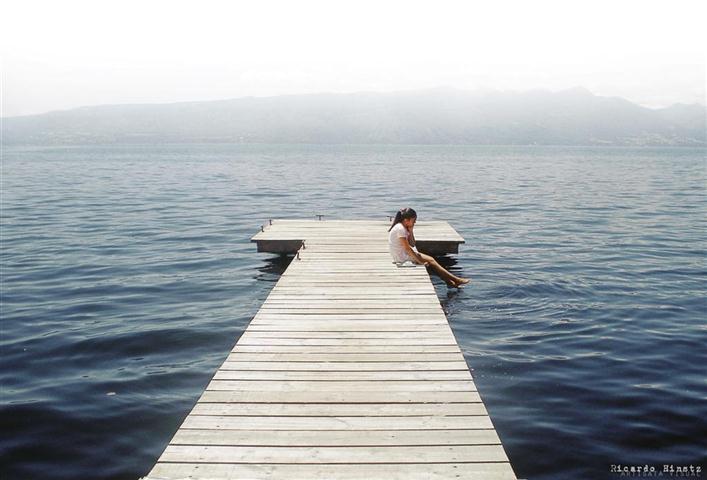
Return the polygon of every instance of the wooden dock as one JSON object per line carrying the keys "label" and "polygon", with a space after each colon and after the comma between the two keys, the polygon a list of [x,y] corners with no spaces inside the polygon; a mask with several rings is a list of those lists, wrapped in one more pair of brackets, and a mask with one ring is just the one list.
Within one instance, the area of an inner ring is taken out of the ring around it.
{"label": "wooden dock", "polygon": [[[400,267],[392,263],[387,244],[389,221],[274,220],[253,237],[259,251],[298,252],[157,462],[147,479],[207,478],[212,479],[466,479],[495,480],[516,478],[448,323],[426,269],[420,266]],[[440,253],[455,252],[463,240],[447,222],[418,222],[415,228],[419,251]]]}

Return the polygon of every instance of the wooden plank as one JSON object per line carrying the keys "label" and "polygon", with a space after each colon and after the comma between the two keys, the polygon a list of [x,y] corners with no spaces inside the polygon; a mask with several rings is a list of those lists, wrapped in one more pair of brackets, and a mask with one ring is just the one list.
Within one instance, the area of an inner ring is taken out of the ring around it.
{"label": "wooden plank", "polygon": [[[347,337],[366,336],[356,332],[376,332],[374,336],[382,338],[399,337],[410,337],[428,335],[452,335],[451,327],[440,322],[435,323],[429,322],[396,322],[392,324],[359,320],[327,322],[317,321],[294,322],[290,320],[258,320],[258,322],[251,325],[246,333],[250,335],[275,335],[277,331],[288,332],[296,336],[296,331],[302,331],[342,333]],[[325,333],[321,333],[322,336],[337,336]]]}
{"label": "wooden plank", "polygon": [[181,429],[177,432],[172,443],[176,445],[216,445],[285,446],[386,446],[395,445],[399,446],[434,445],[488,445],[501,444],[494,429],[417,430],[322,430],[277,430],[266,432],[259,430],[244,430]]}
{"label": "wooden plank", "polygon": [[269,325],[293,325],[291,324],[306,326],[326,325],[327,323],[331,325],[354,326],[369,326],[377,324],[377,330],[382,331],[388,328],[398,328],[405,325],[426,325],[430,326],[444,324],[439,315],[432,314],[427,317],[421,317],[413,314],[407,315],[396,315],[389,318],[379,318],[375,315],[365,314],[357,315],[283,314],[276,314],[270,315],[261,313],[256,315],[251,322],[252,326]]}
{"label": "wooden plank", "polygon": [[395,326],[428,324],[433,325],[447,325],[441,312],[430,313],[424,316],[417,314],[413,311],[405,314],[396,314],[392,315],[371,313],[351,314],[325,314],[300,312],[294,313],[269,313],[261,310],[253,319],[251,323],[289,323],[293,320],[302,325],[313,325],[327,323],[334,325],[338,324],[350,326],[355,324],[362,325],[377,325],[382,329]]}
{"label": "wooden plank", "polygon": [[[409,273],[410,267],[399,267],[398,272],[394,271],[386,272],[381,271],[379,272],[372,271],[366,274],[355,271],[334,272],[329,270],[313,272],[299,271],[285,272],[287,282],[281,285],[286,285],[294,283],[300,285],[304,285],[308,283],[318,283],[333,287],[340,286],[355,286],[358,284],[365,286],[376,286],[382,288],[403,288],[407,286],[416,287],[422,286],[422,281],[424,278],[421,274]],[[404,281],[407,279],[411,280],[409,284]]]}
{"label": "wooden plank", "polygon": [[219,369],[214,376],[213,380],[271,380],[294,381],[357,381],[361,380],[380,381],[384,380],[405,381],[414,381],[471,380],[471,376],[468,370],[439,371],[435,370],[416,371],[290,371],[250,370],[246,371]]}
{"label": "wooden plank", "polygon": [[399,315],[403,315],[406,311],[413,315],[418,315],[422,313],[433,314],[443,311],[441,308],[387,308],[382,307],[360,308],[353,307],[349,308],[308,308],[304,306],[300,308],[290,307],[283,308],[263,306],[260,311],[267,313],[275,313],[290,314],[299,313],[305,315],[327,314],[336,315],[382,314],[394,312]]}
{"label": "wooden plank", "polygon": [[350,289],[352,291],[386,293],[405,293],[418,290],[425,292],[434,291],[434,287],[429,283],[423,283],[424,278],[416,276],[409,276],[409,282],[395,274],[384,274],[372,275],[367,277],[362,275],[354,277],[343,274],[322,273],[315,275],[291,275],[274,286],[274,291],[286,291],[300,290],[306,293],[310,291],[316,292],[321,291],[336,291],[345,292]]}
{"label": "wooden plank", "polygon": [[329,290],[316,291],[312,289],[286,290],[281,290],[273,291],[267,298],[267,300],[293,301],[306,301],[353,300],[400,301],[409,300],[413,301],[418,300],[434,300],[439,301],[433,289],[425,290],[401,290],[397,292],[388,292],[378,287],[367,291],[363,290],[355,291],[351,289]]}
{"label": "wooden plank", "polygon": [[463,416],[382,416],[370,417],[348,416],[321,416],[303,417],[281,416],[203,416],[190,414],[183,422],[182,428],[189,429],[229,429],[262,430],[266,431],[279,430],[420,430],[481,429],[489,429],[494,428],[488,416],[483,415]]}
{"label": "wooden plank", "polygon": [[198,402],[269,403],[293,403],[297,404],[312,403],[449,403],[464,403],[481,401],[478,392],[438,392],[418,391],[414,392],[402,391],[378,392],[372,391],[368,392],[350,391],[337,392],[277,391],[210,390],[205,390]]}
{"label": "wooden plank", "polygon": [[249,335],[240,338],[238,346],[276,345],[281,346],[351,346],[355,347],[362,346],[381,346],[385,347],[400,346],[436,346],[445,345],[456,346],[454,339],[447,336],[438,336],[422,338],[399,338],[395,339],[385,338],[375,338],[369,339],[363,338],[295,338],[261,337]]}
{"label": "wooden plank", "polygon": [[322,278],[337,276],[342,280],[346,280],[349,275],[360,274],[376,275],[381,278],[392,277],[397,277],[398,282],[402,278],[411,277],[424,278],[427,272],[425,267],[412,265],[405,267],[399,267],[392,263],[388,265],[376,267],[371,266],[362,266],[335,264],[327,265],[308,264],[300,262],[294,262],[289,266],[290,271],[286,271],[281,275],[289,277],[294,277],[306,275],[320,276]]}
{"label": "wooden plank", "polygon": [[249,327],[252,333],[277,332],[342,332],[346,333],[365,332],[391,333],[400,332],[408,332],[412,331],[432,333],[441,331],[439,329],[444,326],[437,323],[424,322],[414,323],[401,323],[397,325],[377,325],[362,321],[342,322],[338,322],[333,325],[326,322],[308,322],[303,325],[295,321],[289,320],[283,321],[259,321],[254,323]]}
{"label": "wooden plank", "polygon": [[232,351],[235,353],[298,353],[321,354],[329,353],[342,354],[361,354],[374,353],[379,354],[402,353],[460,353],[459,345],[390,345],[386,344],[374,345],[311,345],[307,346],[303,345],[243,345],[237,344]]}
{"label": "wooden plank", "polygon": [[355,278],[329,275],[309,278],[293,276],[278,282],[274,288],[276,292],[288,291],[286,292],[300,291],[304,293],[334,292],[345,293],[367,292],[382,293],[404,293],[420,291],[426,293],[434,291],[434,287],[429,283],[423,283],[423,279],[411,278],[409,282],[405,282],[398,277],[390,275],[386,276],[381,275],[368,277],[363,276]]}
{"label": "wooden plank", "polygon": [[420,403],[396,404],[392,403],[362,404],[355,403],[345,404],[310,403],[304,404],[283,403],[279,404],[247,403],[196,403],[190,415],[215,416],[291,416],[319,417],[330,416],[336,417],[357,416],[363,417],[392,416],[472,416],[487,415],[487,411],[481,402],[473,403]]}
{"label": "wooden plank", "polygon": [[393,299],[397,300],[412,297],[413,300],[424,299],[433,299],[439,301],[434,290],[430,288],[420,289],[402,288],[397,291],[392,291],[387,288],[373,287],[365,289],[360,288],[356,290],[349,286],[341,288],[337,290],[330,290],[309,288],[289,289],[276,288],[271,291],[267,298],[272,299],[288,300],[311,299],[327,300],[346,299],[364,300],[369,299]]}
{"label": "wooden plank", "polygon": [[420,265],[409,263],[404,266],[399,266],[392,262],[388,263],[382,264],[374,268],[370,267],[358,267],[352,263],[348,265],[339,265],[340,269],[318,267],[314,264],[306,265],[300,260],[293,260],[286,271],[282,273],[282,278],[302,277],[306,275],[311,275],[311,280],[320,280],[329,277],[337,277],[342,280],[363,278],[367,275],[373,277],[377,280],[389,279],[394,280],[399,283],[406,279],[411,278],[422,280],[427,273],[427,269]]}
{"label": "wooden plank", "polygon": [[259,320],[250,323],[249,330],[253,332],[278,331],[330,331],[353,332],[360,331],[383,332],[404,332],[415,330],[420,332],[435,331],[441,326],[447,327],[440,322],[398,322],[395,324],[386,324],[362,321],[334,322],[320,322],[313,321],[301,322],[287,320],[275,321]]}
{"label": "wooden plank", "polygon": [[251,339],[265,338],[282,339],[286,338],[305,339],[377,339],[396,340],[419,339],[442,340],[454,342],[454,338],[450,330],[446,331],[438,328],[431,331],[385,331],[381,332],[369,331],[365,331],[349,332],[340,330],[334,331],[327,331],[311,330],[305,331],[269,330],[267,331],[249,330],[241,336],[241,341],[244,342]]}
{"label": "wooden plank", "polygon": [[503,449],[500,445],[452,445],[438,446],[434,445],[401,447],[397,446],[362,447],[297,447],[293,446],[281,447],[219,446],[195,446],[169,445],[161,458],[166,462],[232,462],[234,458],[240,459],[240,463],[328,463],[340,463],[349,464],[353,462],[378,463],[420,463],[502,461],[506,459]]}
{"label": "wooden plank", "polygon": [[454,380],[434,381],[429,380],[417,381],[298,381],[290,380],[286,381],[280,380],[275,381],[257,380],[213,380],[207,385],[207,390],[271,391],[277,392],[284,391],[316,392],[321,391],[356,392],[381,392],[404,391],[410,392],[429,391],[451,392],[468,391],[476,391],[475,385],[470,381],[458,381]]}
{"label": "wooden plank", "polygon": [[303,362],[281,361],[277,362],[267,361],[225,361],[218,371],[226,371],[230,370],[243,371],[255,370],[260,371],[347,371],[422,371],[430,370],[439,371],[459,371],[469,372],[465,361],[419,362],[334,362],[330,361],[318,362],[309,361]]}
{"label": "wooden plank", "polygon": [[229,354],[226,361],[275,362],[299,363],[304,362],[324,362],[355,363],[363,365],[368,362],[420,362],[431,365],[440,362],[465,362],[460,352],[450,353],[346,353],[337,352],[329,353],[296,352],[292,353],[268,353],[264,352],[244,353],[240,349],[233,353]]}
{"label": "wooden plank", "polygon": [[288,268],[281,276],[287,280],[304,280],[310,282],[319,282],[333,280],[345,283],[363,280],[367,277],[371,280],[379,283],[386,282],[398,286],[403,286],[405,280],[422,281],[427,271],[426,267],[419,266],[409,263],[398,265],[392,263],[378,268],[368,267],[313,265],[304,266],[301,261],[293,261]]}
{"label": "wooden plank", "polygon": [[252,344],[250,340],[270,339],[337,340],[345,340],[349,341],[360,340],[388,340],[390,344],[400,343],[409,345],[408,340],[428,340],[434,344],[439,344],[436,342],[454,343],[454,337],[451,331],[446,331],[441,328],[428,328],[415,331],[414,329],[387,331],[375,331],[368,329],[351,331],[343,330],[332,330],[323,325],[318,328],[299,329],[295,326],[289,327],[295,330],[288,330],[286,326],[279,325],[276,329],[259,330],[255,329],[242,335],[240,342],[244,344]]}
{"label": "wooden plank", "polygon": [[445,480],[453,479],[474,480],[512,480],[516,478],[508,463],[420,463],[398,464],[373,464],[361,463],[345,465],[337,464],[264,464],[183,463],[167,463],[159,462],[146,480],[167,478],[180,479],[191,478],[269,480]]}
{"label": "wooden plank", "polygon": [[279,304],[286,306],[290,305],[297,307],[304,305],[315,306],[320,308],[347,307],[353,308],[380,307],[410,308],[410,305],[421,308],[439,308],[439,300],[434,290],[425,292],[421,291],[409,291],[393,293],[385,293],[384,288],[378,287],[375,292],[353,291],[347,292],[343,290],[336,291],[332,290],[315,292],[310,290],[309,292],[299,291],[286,291],[274,292],[264,299],[264,305]]}
{"label": "wooden plank", "polygon": [[402,293],[393,295],[375,294],[377,296],[372,296],[372,294],[346,294],[342,296],[302,294],[288,295],[271,294],[265,299],[265,303],[278,303],[295,305],[302,303],[313,305],[323,305],[323,306],[355,303],[358,308],[367,305],[385,305],[393,303],[402,306],[412,304],[424,306],[431,306],[437,307],[439,303],[438,298],[431,292],[421,294],[414,294]]}
{"label": "wooden plank", "polygon": [[435,293],[429,292],[414,294],[407,293],[389,294],[382,294],[379,289],[377,293],[368,293],[324,294],[284,294],[272,293],[266,299],[266,303],[277,302],[287,304],[295,304],[300,303],[334,305],[342,303],[349,304],[354,300],[357,306],[372,304],[376,305],[394,303],[405,305],[411,303],[425,305],[432,304],[436,307],[439,301]]}
{"label": "wooden plank", "polygon": [[407,298],[361,300],[341,299],[312,299],[302,298],[295,300],[290,300],[266,299],[261,306],[261,309],[306,309],[310,310],[333,309],[341,309],[346,310],[350,309],[405,310],[426,310],[439,311],[440,307],[437,299],[436,303],[425,298],[420,298],[411,297]]}
{"label": "wooden plank", "polygon": [[308,314],[304,312],[296,313],[277,313],[260,311],[255,315],[254,319],[264,319],[289,320],[306,321],[310,320],[325,321],[333,321],[337,320],[354,321],[360,320],[377,321],[380,323],[389,323],[393,321],[402,321],[406,322],[431,319],[438,320],[445,319],[443,312],[437,312],[422,314],[415,311],[403,313],[373,313],[345,314]]}

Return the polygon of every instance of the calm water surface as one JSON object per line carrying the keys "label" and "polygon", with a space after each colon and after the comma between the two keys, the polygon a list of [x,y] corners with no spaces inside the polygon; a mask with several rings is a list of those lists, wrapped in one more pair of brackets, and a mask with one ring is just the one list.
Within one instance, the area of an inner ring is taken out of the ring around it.
{"label": "calm water surface", "polygon": [[503,443],[519,477],[535,480],[617,478],[610,465],[707,465],[706,184],[705,150],[692,149],[521,147],[404,147],[171,145],[41,148],[5,148],[2,167],[2,410],[0,450],[3,479],[134,479],[146,474],[285,268],[290,259],[256,252],[249,239],[269,217],[384,218],[402,206],[413,206],[422,219],[447,219],[467,241],[458,255],[444,261],[452,270],[473,277],[473,285],[459,292],[447,292],[439,278],[433,281]]}

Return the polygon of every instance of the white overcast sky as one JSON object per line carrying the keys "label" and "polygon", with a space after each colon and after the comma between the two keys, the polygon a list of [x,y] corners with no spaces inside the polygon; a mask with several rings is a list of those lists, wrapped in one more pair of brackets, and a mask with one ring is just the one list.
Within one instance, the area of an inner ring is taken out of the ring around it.
{"label": "white overcast sky", "polygon": [[649,107],[666,106],[676,102],[705,104],[705,68],[707,60],[707,2],[688,0],[657,1],[610,0],[574,1],[570,0],[396,1],[277,1],[39,0],[3,0],[0,4],[0,33],[2,61],[2,116],[23,115],[96,104],[173,102],[302,93],[406,90],[442,86],[520,90],[540,88],[556,90],[582,85],[599,95],[620,96]]}

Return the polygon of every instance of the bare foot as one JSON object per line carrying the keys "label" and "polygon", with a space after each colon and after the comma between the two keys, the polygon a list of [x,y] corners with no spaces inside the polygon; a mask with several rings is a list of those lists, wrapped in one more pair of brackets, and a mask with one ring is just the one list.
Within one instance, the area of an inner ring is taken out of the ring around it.
{"label": "bare foot", "polygon": [[454,281],[457,288],[459,288],[463,285],[467,284],[471,281],[468,279],[463,278],[459,278]]}

